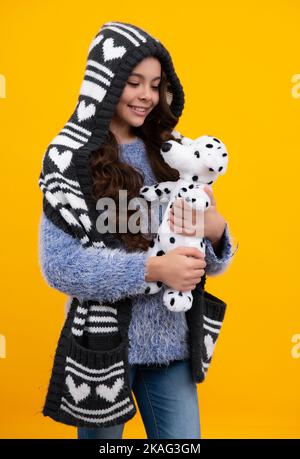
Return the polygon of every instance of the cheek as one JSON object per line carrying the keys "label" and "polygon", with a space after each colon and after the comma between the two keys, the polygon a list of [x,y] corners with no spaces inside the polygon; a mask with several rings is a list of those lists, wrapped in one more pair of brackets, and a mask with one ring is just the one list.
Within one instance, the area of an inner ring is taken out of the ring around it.
{"label": "cheek", "polygon": [[133,88],[127,85],[126,84],[121,97],[120,100],[121,101],[126,104],[130,103],[135,96],[135,88]]}

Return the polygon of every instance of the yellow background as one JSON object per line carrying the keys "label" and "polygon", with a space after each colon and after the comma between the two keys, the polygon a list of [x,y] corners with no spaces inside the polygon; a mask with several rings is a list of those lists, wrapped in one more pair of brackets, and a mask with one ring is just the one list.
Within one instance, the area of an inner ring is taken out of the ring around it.
{"label": "yellow background", "polygon": [[[214,184],[217,206],[228,222],[235,244],[239,243],[239,248],[229,269],[222,275],[208,279],[207,290],[227,301],[228,307],[223,327],[206,381],[198,386],[202,438],[300,438],[299,379],[300,375],[299,240],[298,192],[300,178],[299,139],[300,87],[294,82],[300,79],[299,34],[300,4],[296,1],[207,2],[117,1],[110,2],[62,0],[10,1],[1,1],[0,36],[1,57],[0,72],[6,79],[6,98],[0,98],[1,154],[1,264],[2,296],[0,318],[2,353],[0,360],[0,438],[76,438],[76,428],[58,423],[41,415],[57,341],[64,319],[65,295],[49,287],[42,277],[38,260],[38,224],[42,209],[42,194],[37,184],[43,156],[48,145],[74,110],[84,72],[89,44],[105,21],[123,21],[139,25],[161,41],[170,52],[186,93],[186,105],[177,129],[186,136],[215,135],[224,142],[229,152],[229,171]],[[139,413],[125,425],[124,438],[147,438]]]}

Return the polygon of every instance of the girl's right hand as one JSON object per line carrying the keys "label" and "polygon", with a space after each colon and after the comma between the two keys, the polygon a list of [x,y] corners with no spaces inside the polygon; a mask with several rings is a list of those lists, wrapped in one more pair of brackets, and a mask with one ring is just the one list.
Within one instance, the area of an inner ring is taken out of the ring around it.
{"label": "girl's right hand", "polygon": [[164,255],[161,256],[149,257],[146,263],[147,273],[145,277],[145,281],[161,281],[169,287],[179,291],[189,291],[194,289],[204,274],[204,269],[206,265],[205,256],[200,250],[192,247],[177,247],[177,248],[169,251]]}

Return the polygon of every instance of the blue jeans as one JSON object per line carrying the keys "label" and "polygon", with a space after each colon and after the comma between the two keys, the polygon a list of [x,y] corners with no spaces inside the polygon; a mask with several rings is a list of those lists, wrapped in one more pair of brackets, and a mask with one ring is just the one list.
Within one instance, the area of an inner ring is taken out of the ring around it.
{"label": "blue jeans", "polygon": [[[130,367],[130,386],[133,391],[147,434],[147,439],[200,439],[200,419],[198,405],[197,385],[192,378],[189,360],[172,361],[168,366],[160,366],[134,365]],[[124,424],[108,427],[78,427],[78,439],[122,439]]]}

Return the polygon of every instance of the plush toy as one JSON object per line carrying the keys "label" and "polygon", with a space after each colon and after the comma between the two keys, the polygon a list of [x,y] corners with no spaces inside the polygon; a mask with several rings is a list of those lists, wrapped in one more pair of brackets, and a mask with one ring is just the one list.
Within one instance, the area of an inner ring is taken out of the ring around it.
{"label": "plush toy", "polygon": [[[139,196],[151,202],[158,201],[168,203],[164,216],[157,233],[147,252],[148,256],[159,256],[179,246],[196,247],[205,254],[205,244],[204,237],[190,236],[172,232],[169,225],[169,210],[177,198],[184,198],[193,209],[204,211],[210,206],[210,199],[203,189],[205,185],[214,183],[219,175],[223,175],[227,170],[228,156],[225,145],[216,137],[204,135],[194,140],[182,136],[176,130],[171,133],[177,139],[164,142],[160,151],[165,162],[173,168],[178,170],[180,178],[177,182],[169,181],[141,188]],[[163,304],[171,311],[179,312],[190,310],[192,303],[192,291],[181,292],[167,287],[163,296]],[[164,283],[160,282],[147,282],[146,294],[153,294],[159,291]]]}

